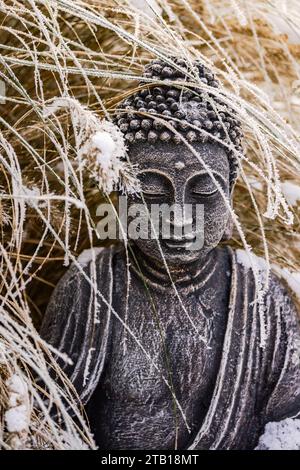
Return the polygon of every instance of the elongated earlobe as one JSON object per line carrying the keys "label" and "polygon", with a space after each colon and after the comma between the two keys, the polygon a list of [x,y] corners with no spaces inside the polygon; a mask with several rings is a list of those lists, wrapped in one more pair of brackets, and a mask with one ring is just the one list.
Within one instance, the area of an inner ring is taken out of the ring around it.
{"label": "elongated earlobe", "polygon": [[[233,221],[231,215],[232,214],[229,214],[225,230],[222,237],[221,241],[226,241],[231,239],[232,238],[233,226]],[[231,209],[233,206],[233,187],[230,194],[230,203]]]}
{"label": "elongated earlobe", "polygon": [[233,226],[233,222],[231,216],[229,215],[226,227],[222,237],[221,241],[226,241],[231,239],[232,237]]}

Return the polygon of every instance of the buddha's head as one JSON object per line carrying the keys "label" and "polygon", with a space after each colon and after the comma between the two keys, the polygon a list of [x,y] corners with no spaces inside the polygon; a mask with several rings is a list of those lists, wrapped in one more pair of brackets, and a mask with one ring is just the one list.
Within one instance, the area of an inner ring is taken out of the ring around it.
{"label": "buddha's head", "polygon": [[[149,236],[151,225],[145,224],[150,229],[133,241],[144,254],[161,261],[161,251],[170,265],[184,264],[203,258],[227,236],[230,217],[231,196],[237,175],[237,157],[242,151],[240,126],[234,111],[224,102],[213,74],[204,66],[196,62],[193,71],[187,69],[187,64],[184,60],[173,59],[181,71],[158,60],[153,61],[146,69],[145,76],[161,80],[168,79],[168,84],[151,85],[145,86],[125,101],[118,115],[118,126],[125,136],[128,146],[128,155],[131,162],[137,166],[142,191],[136,196],[128,196],[129,213],[132,205],[144,202],[147,208],[142,215],[149,221],[149,215],[157,214],[157,207],[164,205],[159,226],[153,227],[157,238]],[[206,92],[188,86],[188,78],[183,71],[197,73],[201,81],[208,87]],[[174,204],[175,212],[168,211]],[[187,86],[182,86],[185,79]],[[169,225],[170,231],[165,228]]]}

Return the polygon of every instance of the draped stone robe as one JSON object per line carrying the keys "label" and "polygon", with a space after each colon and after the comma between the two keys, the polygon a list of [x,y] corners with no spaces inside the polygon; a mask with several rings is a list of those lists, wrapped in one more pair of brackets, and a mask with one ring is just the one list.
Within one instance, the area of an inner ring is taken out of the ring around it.
{"label": "draped stone robe", "polygon": [[[129,284],[126,273],[127,261],[124,250],[113,248],[104,248],[97,256],[95,263],[88,262],[81,268],[74,264],[57,285],[47,310],[41,333],[48,342],[72,359],[73,366],[58,359],[62,368],[70,378],[86,408],[100,448],[124,448],[170,449],[176,446],[180,449],[254,449],[266,423],[296,416],[300,411],[300,330],[295,308],[285,288],[275,275],[271,275],[269,288],[263,299],[263,311],[255,301],[255,281],[252,270],[239,263],[235,252],[228,248],[216,248],[198,276],[196,271],[175,283],[179,296],[170,308],[180,302],[179,297],[183,295],[182,302],[188,301],[188,292],[200,299],[195,308],[187,308],[181,319],[191,332],[190,337],[180,343],[180,327],[177,336],[174,332],[169,351],[174,351],[175,362],[169,362],[172,375],[157,373],[155,361],[151,362],[151,345],[143,343],[144,335],[130,323],[135,304],[130,304],[130,295],[139,299],[142,285],[147,293],[152,290],[154,300],[161,298],[162,303],[166,297],[164,286],[166,278],[149,267],[141,266],[141,272],[131,263]],[[121,363],[116,359],[131,353],[130,345],[138,343],[137,361],[151,371],[148,377],[133,366],[131,375],[126,369],[135,362]],[[215,292],[211,299],[213,307],[210,312],[201,295],[205,288],[206,278]],[[170,413],[165,412],[173,406],[177,409],[177,430],[174,435]],[[189,384],[181,389],[176,381],[176,363],[184,382],[188,376]],[[155,396],[164,387],[168,389],[170,400],[166,402],[166,394],[155,401]],[[146,295],[141,301],[140,310],[152,310]],[[176,349],[186,349],[186,364],[180,364],[181,355]],[[151,387],[147,386],[147,380],[153,380],[153,369],[157,375]],[[225,307],[224,312],[215,313],[223,303]],[[145,403],[134,401],[141,398],[145,392]],[[128,426],[122,434],[122,421]],[[138,384],[141,396],[135,393]],[[121,395],[122,389],[129,397]],[[199,326],[198,333],[192,329]],[[148,414],[148,405],[153,407]],[[197,324],[198,317],[203,319]],[[180,282],[184,288],[180,291]],[[131,417],[131,426],[127,422]]]}

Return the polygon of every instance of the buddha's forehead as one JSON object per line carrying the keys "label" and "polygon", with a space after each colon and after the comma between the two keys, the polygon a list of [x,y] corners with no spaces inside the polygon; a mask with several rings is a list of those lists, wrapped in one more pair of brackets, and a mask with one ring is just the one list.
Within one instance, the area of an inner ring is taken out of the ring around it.
{"label": "buddha's forehead", "polygon": [[186,179],[198,172],[207,171],[207,166],[211,170],[221,175],[225,180],[229,180],[229,165],[228,158],[225,151],[221,146],[211,143],[199,143],[192,145],[196,155],[184,144],[174,144],[158,143],[154,145],[146,144],[137,144],[131,147],[129,153],[129,157],[131,162],[138,165],[139,172],[152,170],[164,173],[172,178],[177,178],[180,180]]}

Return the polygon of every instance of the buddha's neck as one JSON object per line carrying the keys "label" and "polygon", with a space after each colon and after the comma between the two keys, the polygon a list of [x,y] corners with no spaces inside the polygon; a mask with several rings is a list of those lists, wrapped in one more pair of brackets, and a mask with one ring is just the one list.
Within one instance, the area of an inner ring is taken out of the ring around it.
{"label": "buddha's neck", "polygon": [[198,288],[203,285],[210,279],[214,272],[217,264],[216,259],[216,251],[212,250],[202,258],[190,263],[177,265],[166,265],[163,260],[156,260],[141,252],[136,246],[132,246],[132,250],[130,255],[132,268],[136,274],[140,277],[147,283],[157,287],[159,289],[171,288],[174,283],[176,287],[183,287]]}

